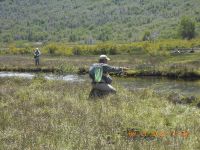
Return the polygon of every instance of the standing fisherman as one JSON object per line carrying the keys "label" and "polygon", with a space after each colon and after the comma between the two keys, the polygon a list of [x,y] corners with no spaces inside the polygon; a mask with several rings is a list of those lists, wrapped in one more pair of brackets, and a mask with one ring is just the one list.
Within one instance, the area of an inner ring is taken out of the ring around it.
{"label": "standing fisherman", "polygon": [[39,49],[40,48],[36,48],[35,52],[34,53],[35,64],[36,66],[39,65],[40,60],[39,56],[40,58],[41,53]]}
{"label": "standing fisherman", "polygon": [[125,68],[119,67],[114,67],[107,64],[107,61],[111,60],[105,55],[100,55],[99,59],[99,63],[96,63],[91,66],[89,70],[89,75],[92,80],[92,89],[89,97],[100,97],[106,95],[110,93],[116,93],[116,89],[115,88],[111,86],[112,80],[112,79],[109,74],[110,72],[117,73],[122,73]]}

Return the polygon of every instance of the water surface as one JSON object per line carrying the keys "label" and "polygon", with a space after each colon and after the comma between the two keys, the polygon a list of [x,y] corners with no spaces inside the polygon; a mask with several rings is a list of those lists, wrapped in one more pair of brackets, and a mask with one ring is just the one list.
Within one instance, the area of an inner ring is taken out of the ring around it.
{"label": "water surface", "polygon": [[[199,96],[200,98],[200,81],[194,81],[174,80],[170,80],[166,78],[150,77],[144,77],[142,78],[126,78],[128,79],[122,78],[114,78],[115,82],[119,83],[126,88],[130,90],[141,89],[145,89],[147,88],[152,89],[160,93],[171,93],[173,92],[188,96]],[[48,74],[43,74],[44,78],[48,80],[63,80],[69,82],[83,82],[81,83],[87,82],[91,82],[88,76],[89,75],[81,76],[73,74],[62,75]],[[25,73],[7,72],[0,72],[0,76],[1,78],[8,77],[17,77],[31,79],[38,76],[38,74],[32,73]]]}
{"label": "water surface", "polygon": [[122,85],[131,90],[139,89],[143,89],[148,88],[152,89],[160,93],[178,93],[182,95],[191,96],[200,96],[200,80],[198,81],[191,81],[177,80],[173,80],[165,78],[151,77],[142,77],[144,78],[139,78],[125,79],[127,80],[121,79],[119,80]]}
{"label": "water surface", "polygon": [[[47,74],[45,74],[41,76],[44,76],[45,79],[50,80],[62,80],[66,81],[79,82],[84,81],[84,79],[77,75],[73,75],[69,74],[67,75],[63,75]],[[22,78],[33,79],[33,78],[38,76],[39,75],[41,74],[29,73],[24,73],[8,72],[0,72],[0,77],[18,77]]]}

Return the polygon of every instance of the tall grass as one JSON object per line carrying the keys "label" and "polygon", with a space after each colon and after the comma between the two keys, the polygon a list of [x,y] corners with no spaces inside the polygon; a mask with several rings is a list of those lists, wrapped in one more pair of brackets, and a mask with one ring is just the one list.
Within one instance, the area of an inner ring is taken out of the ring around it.
{"label": "tall grass", "polygon": [[[194,107],[182,105],[175,105],[169,102],[164,95],[158,95],[149,89],[133,91],[131,92],[123,88],[116,83],[114,85],[118,91],[117,95],[111,95],[102,99],[93,100],[88,98],[90,87],[90,83],[68,83],[61,81],[47,81],[41,78],[32,80],[14,79],[5,79],[0,79],[0,128],[0,149],[71,149],[121,149],[179,149],[184,150],[200,148],[200,119],[200,110]],[[142,138],[138,140],[134,139],[128,139],[127,132],[127,128],[135,128],[141,131],[163,131],[167,132],[176,131],[187,131],[191,134],[187,137],[167,135],[161,138],[157,137],[149,139]]]}

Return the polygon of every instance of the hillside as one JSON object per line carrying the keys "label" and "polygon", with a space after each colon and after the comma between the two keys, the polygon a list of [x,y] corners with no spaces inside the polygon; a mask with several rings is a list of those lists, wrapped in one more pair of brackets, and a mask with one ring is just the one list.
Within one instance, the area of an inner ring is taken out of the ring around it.
{"label": "hillside", "polygon": [[154,38],[177,38],[177,32],[178,24],[182,16],[190,17],[196,24],[196,33],[200,32],[200,0],[119,0],[0,0],[0,42],[7,42],[15,40],[42,41],[66,41],[73,42],[92,43],[96,41],[123,41],[127,42],[140,40],[146,31],[149,31]]}

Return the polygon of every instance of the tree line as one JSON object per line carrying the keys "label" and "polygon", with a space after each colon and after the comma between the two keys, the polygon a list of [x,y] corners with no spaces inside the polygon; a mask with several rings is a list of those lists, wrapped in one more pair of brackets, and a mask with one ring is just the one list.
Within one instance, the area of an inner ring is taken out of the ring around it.
{"label": "tree line", "polygon": [[[155,38],[165,39],[166,38],[185,38],[190,39],[198,35],[199,31],[199,23],[200,3],[195,0],[181,1],[183,0],[176,0],[172,1],[168,0],[154,0],[150,1],[146,0],[105,0],[101,1],[97,0],[57,0],[53,1],[45,0],[0,0],[0,41],[7,42],[20,40],[35,41],[60,41],[77,42],[87,44],[92,44],[101,41],[116,41],[129,42],[141,40],[147,40]],[[191,19],[180,19],[184,16]],[[192,22],[191,24],[186,23],[188,22]]]}

